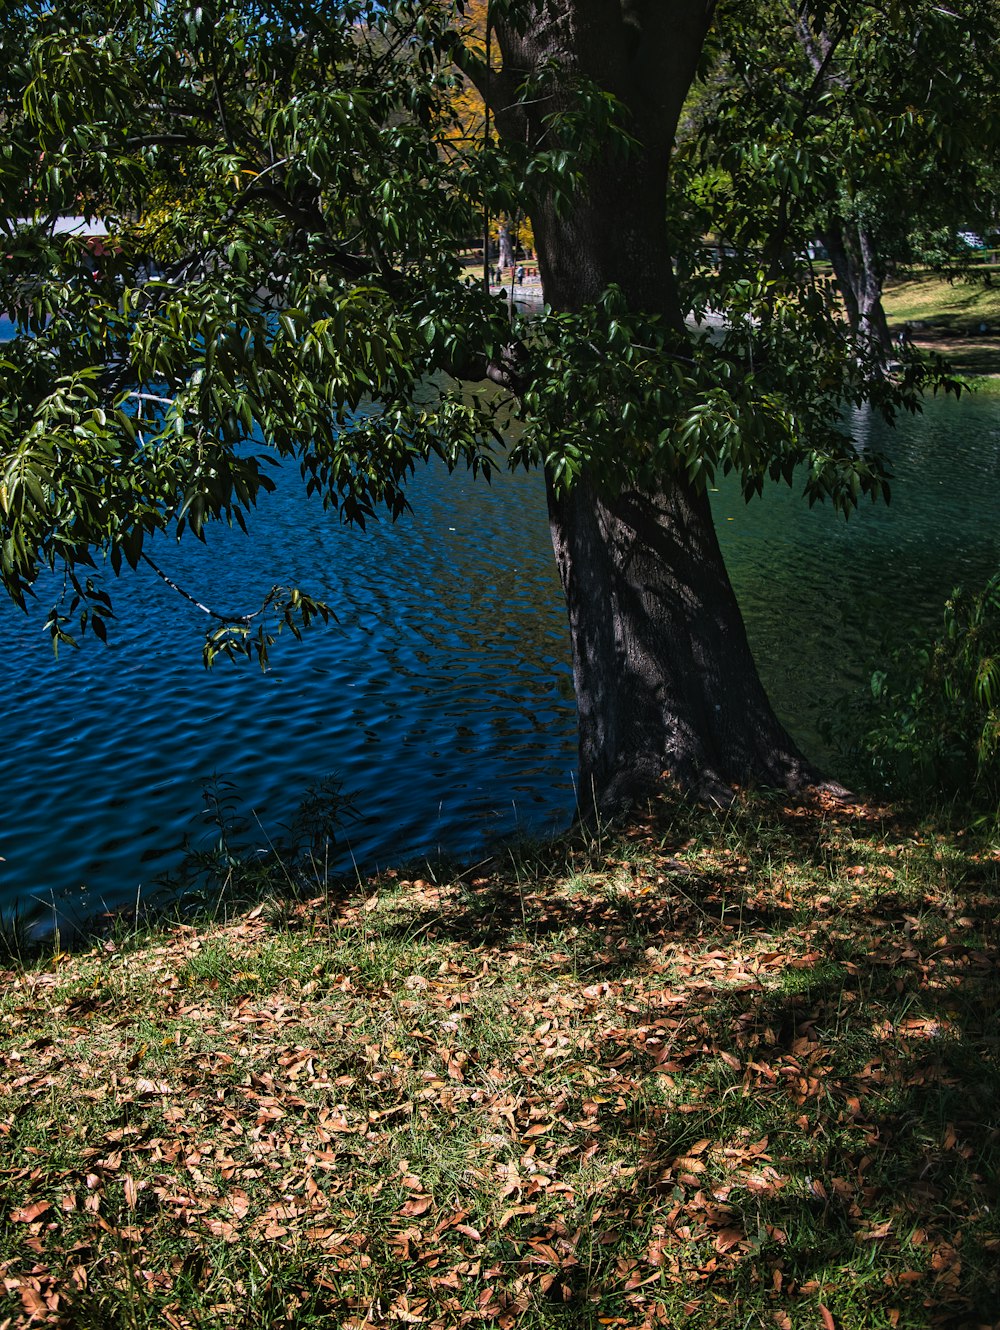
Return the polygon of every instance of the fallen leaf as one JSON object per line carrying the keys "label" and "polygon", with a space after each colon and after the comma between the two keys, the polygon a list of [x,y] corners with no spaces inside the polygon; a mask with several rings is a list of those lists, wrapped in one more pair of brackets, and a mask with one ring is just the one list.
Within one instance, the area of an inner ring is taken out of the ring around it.
{"label": "fallen leaf", "polygon": [[136,1081],[136,1093],[139,1095],[163,1095],[168,1096],[173,1093],[171,1086],[164,1081],[156,1081],[143,1077],[139,1077]]}
{"label": "fallen leaf", "polygon": [[433,1198],[430,1194],[412,1196],[396,1213],[409,1217],[416,1217],[425,1214],[433,1203]]}
{"label": "fallen leaf", "polygon": [[742,1231],[736,1228],[724,1228],[716,1235],[715,1244],[716,1250],[721,1253],[727,1252],[738,1246],[743,1241],[745,1236]]}

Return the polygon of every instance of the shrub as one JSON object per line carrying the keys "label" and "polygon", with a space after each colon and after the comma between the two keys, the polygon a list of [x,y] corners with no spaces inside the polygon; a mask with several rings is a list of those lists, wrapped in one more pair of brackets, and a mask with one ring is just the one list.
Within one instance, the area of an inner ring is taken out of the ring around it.
{"label": "shrub", "polygon": [[997,573],[977,595],[957,589],[945,604],[941,631],[931,641],[916,641],[894,653],[887,667],[874,672],[871,682],[874,717],[862,739],[862,749],[877,784],[894,792],[925,795],[934,793],[980,805],[996,801],[1000,791],[1000,577]]}

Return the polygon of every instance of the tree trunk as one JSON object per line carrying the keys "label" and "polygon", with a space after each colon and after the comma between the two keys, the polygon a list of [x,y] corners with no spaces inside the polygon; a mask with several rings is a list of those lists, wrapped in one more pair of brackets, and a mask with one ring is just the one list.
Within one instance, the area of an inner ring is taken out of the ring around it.
{"label": "tree trunk", "polygon": [[502,270],[514,265],[514,254],[508,225],[505,219],[501,218],[498,223],[498,248],[499,254],[498,265]]}
{"label": "tree trunk", "polygon": [[[551,532],[569,615],[579,716],[578,796],[581,814],[618,813],[667,779],[709,802],[728,803],[734,785],[760,784],[794,790],[820,780],[774,714],[757,674],[739,609],[718,544],[707,494],[666,475],[656,492],[603,493],[580,478],[567,493],[557,494],[549,477],[548,502]],[[575,309],[614,282],[624,290],[632,307],[657,310],[685,335],[663,222],[665,176],[632,160],[628,184],[611,169],[591,173],[584,201],[568,216],[540,206],[533,221],[547,301],[558,309]]]}
{"label": "tree trunk", "polygon": [[794,790],[819,779],[776,718],[760,682],[714,530],[707,496],[677,480],[655,495],[630,490],[614,496],[600,495],[582,480],[560,497],[548,486],[550,525],[569,613],[579,714],[579,799],[582,812],[621,810],[666,778],[709,801],[728,802],[734,785],[757,783]]}
{"label": "tree trunk", "polygon": [[882,302],[885,272],[870,231],[863,223],[849,224],[835,218],[820,236],[828,252],[844,301],[852,331],[880,358],[887,360],[891,352],[891,338]]}
{"label": "tree trunk", "polygon": [[[668,777],[701,797],[728,802],[733,784],[760,783],[793,789],[818,779],[778,721],[759,681],[734,593],[720,553],[706,494],[665,475],[656,492],[600,492],[583,476],[568,491],[557,494],[548,476],[549,521],[569,612],[580,728],[579,796],[581,812],[620,811]],[[545,8],[550,20],[520,34],[496,22],[505,67],[518,71],[517,79],[490,84],[499,132],[513,143],[544,142],[546,117],[558,108],[558,95],[523,107],[512,90],[554,56],[569,75],[596,81],[628,106],[633,148],[584,151],[575,166],[585,175],[569,208],[543,192],[528,201],[546,301],[558,311],[578,311],[615,283],[623,292],[630,308],[660,315],[682,343],[687,334],[671,261],[665,204],[674,129],[711,18],[712,0],[656,0],[656,4],[610,4],[605,0],[568,0]]]}

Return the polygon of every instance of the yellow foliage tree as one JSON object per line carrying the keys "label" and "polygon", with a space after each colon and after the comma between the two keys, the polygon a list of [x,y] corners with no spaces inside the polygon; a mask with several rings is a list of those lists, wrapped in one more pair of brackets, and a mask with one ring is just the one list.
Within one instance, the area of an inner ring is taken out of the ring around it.
{"label": "yellow foliage tree", "polygon": [[[480,93],[468,79],[463,78],[452,102],[455,121],[448,134],[449,139],[457,149],[471,153],[481,149],[486,144],[490,130],[485,103]],[[513,262],[519,248],[533,252],[535,245],[530,217],[523,212],[502,212],[488,219],[489,240],[498,247],[500,262],[507,266]],[[489,0],[465,0],[465,11],[462,33],[465,44],[468,48],[484,58],[488,57],[490,46],[488,39]]]}

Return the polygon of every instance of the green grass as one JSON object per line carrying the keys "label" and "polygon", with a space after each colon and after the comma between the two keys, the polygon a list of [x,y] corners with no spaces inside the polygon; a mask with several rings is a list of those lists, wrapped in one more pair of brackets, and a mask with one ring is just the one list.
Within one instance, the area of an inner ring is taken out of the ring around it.
{"label": "green grass", "polygon": [[133,1327],[464,1327],[821,1326],[824,1307],[843,1328],[991,1325],[1000,1314],[998,948],[999,847],[988,835],[900,821],[884,810],[786,807],[757,800],[717,818],[665,804],[625,834],[514,851],[470,872],[365,883],[360,893],[267,902],[226,921],[174,927],[9,969],[0,1001],[0,1326]]}
{"label": "green grass", "polygon": [[990,378],[1000,375],[1000,272],[989,268],[990,284],[980,281],[949,280],[937,273],[919,272],[888,282],[882,302],[892,327],[911,323],[916,344],[924,349],[938,351],[946,356],[956,372],[975,380],[977,391],[1000,391]]}
{"label": "green grass", "polygon": [[1000,272],[990,268],[991,277],[989,286],[983,281],[949,280],[940,274],[921,272],[890,280],[887,284],[884,299],[887,314],[893,322],[924,321],[948,331],[968,335],[979,332],[981,323],[993,326],[994,332],[1000,331]]}

